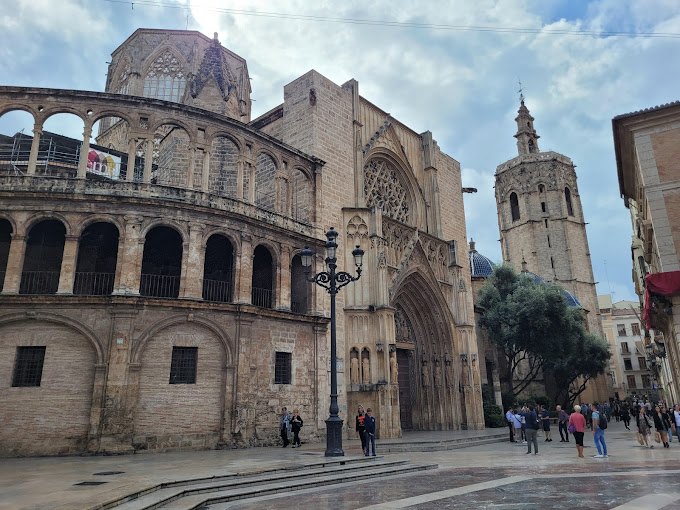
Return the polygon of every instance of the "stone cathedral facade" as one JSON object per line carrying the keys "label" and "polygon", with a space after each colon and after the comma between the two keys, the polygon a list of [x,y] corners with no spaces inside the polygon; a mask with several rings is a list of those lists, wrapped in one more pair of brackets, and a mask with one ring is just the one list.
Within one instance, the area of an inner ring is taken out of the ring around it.
{"label": "stone cathedral facade", "polygon": [[[247,61],[198,32],[139,29],[113,52],[104,93],[0,86],[0,114],[19,109],[33,116],[33,136],[14,137],[11,157],[0,154],[0,410],[0,455],[17,455],[209,448],[277,444],[280,407],[299,408],[307,440],[324,437],[329,403],[329,300],[323,289],[305,281],[299,253],[308,245],[316,252],[312,270],[323,271],[324,233],[332,226],[339,232],[338,269],[353,272],[351,252],[357,244],[365,250],[362,277],[337,294],[339,411],[352,438],[356,405],[374,408],[380,438],[401,436],[403,430],[444,430],[484,427],[459,162],[441,151],[431,132],[417,133],[359,94],[355,79],[339,85],[312,70],[283,87],[283,103],[252,120]],[[75,140],[45,132],[44,122],[57,113],[68,113],[83,121],[83,139]],[[60,147],[58,162],[50,149]]]}
{"label": "stone cathedral facade", "polygon": [[[511,263],[517,271],[530,271],[545,281],[558,284],[570,295],[577,299],[572,305],[581,306],[585,312],[588,330],[600,337],[604,338],[586,230],[586,226],[577,185],[575,166],[570,158],[554,151],[540,152],[538,142],[539,136],[534,127],[534,120],[522,98],[516,119],[517,129],[516,133],[518,156],[499,165],[495,174],[495,192],[503,262]],[[602,376],[590,383],[581,398],[583,402],[605,401],[610,397],[606,377]]]}

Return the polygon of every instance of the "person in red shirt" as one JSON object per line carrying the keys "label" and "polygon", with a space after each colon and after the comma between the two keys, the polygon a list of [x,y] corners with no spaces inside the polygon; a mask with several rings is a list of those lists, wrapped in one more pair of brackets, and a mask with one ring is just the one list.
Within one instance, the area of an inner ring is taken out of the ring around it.
{"label": "person in red shirt", "polygon": [[581,413],[581,406],[575,404],[574,409],[575,412],[569,416],[569,430],[573,435],[575,440],[579,458],[583,458],[583,441],[586,424],[586,419]]}
{"label": "person in red shirt", "polygon": [[366,447],[365,424],[365,415],[363,406],[359,404],[358,409],[358,413],[356,416],[356,432],[357,436],[361,438],[362,450],[365,456],[366,452]]}

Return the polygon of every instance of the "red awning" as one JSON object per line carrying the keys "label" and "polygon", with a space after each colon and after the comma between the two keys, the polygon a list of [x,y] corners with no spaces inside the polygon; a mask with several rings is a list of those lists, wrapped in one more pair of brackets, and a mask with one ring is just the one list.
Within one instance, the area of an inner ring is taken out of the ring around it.
{"label": "red awning", "polygon": [[652,308],[652,294],[654,294],[668,297],[680,294],[680,271],[667,272],[650,274],[645,276],[645,298],[643,315],[643,319],[648,330],[654,329],[651,316]]}

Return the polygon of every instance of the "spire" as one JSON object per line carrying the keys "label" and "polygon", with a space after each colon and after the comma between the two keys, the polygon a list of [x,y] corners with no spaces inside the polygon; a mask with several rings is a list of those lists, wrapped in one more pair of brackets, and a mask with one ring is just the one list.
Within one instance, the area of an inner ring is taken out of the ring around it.
{"label": "spire", "polygon": [[536,133],[533,124],[534,119],[525,105],[523,93],[520,81],[520,106],[518,110],[518,116],[514,119],[517,123],[517,133],[513,136],[517,139],[518,155],[533,153],[538,153],[539,149],[537,141],[539,137]]}

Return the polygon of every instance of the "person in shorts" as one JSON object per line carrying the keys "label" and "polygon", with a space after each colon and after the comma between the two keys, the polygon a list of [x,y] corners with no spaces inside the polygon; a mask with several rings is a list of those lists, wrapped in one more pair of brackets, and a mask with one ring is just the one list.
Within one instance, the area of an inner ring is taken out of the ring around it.
{"label": "person in shorts", "polygon": [[552,442],[551,436],[550,425],[550,415],[548,410],[542,405],[540,407],[540,414],[542,426],[542,430],[544,431],[545,437],[545,442]]}

